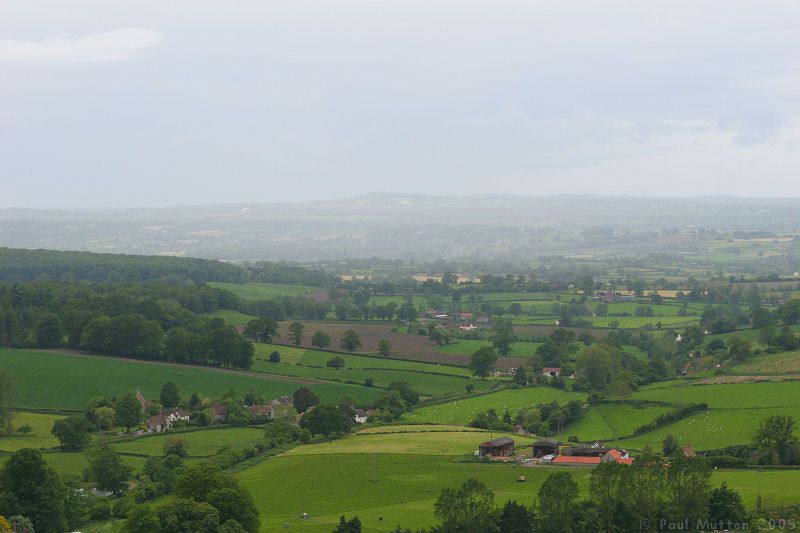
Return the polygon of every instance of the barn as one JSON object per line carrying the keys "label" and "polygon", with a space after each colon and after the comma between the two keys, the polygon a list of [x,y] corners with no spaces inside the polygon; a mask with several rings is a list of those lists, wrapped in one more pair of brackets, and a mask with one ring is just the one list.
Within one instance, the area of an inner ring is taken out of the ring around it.
{"label": "barn", "polygon": [[479,445],[479,457],[511,457],[514,453],[514,440],[508,437],[501,437],[490,441],[484,442]]}

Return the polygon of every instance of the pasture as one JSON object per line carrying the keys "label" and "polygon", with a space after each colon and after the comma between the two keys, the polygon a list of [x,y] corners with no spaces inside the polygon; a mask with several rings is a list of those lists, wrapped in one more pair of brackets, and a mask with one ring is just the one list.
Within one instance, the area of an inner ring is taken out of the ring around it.
{"label": "pasture", "polygon": [[223,447],[240,448],[251,447],[263,440],[264,428],[248,427],[226,427],[224,428],[212,428],[192,431],[170,432],[147,435],[127,442],[115,443],[114,447],[118,452],[131,455],[154,456],[162,456],[164,445],[177,440],[184,441],[190,457],[195,458],[209,457],[215,454]]}
{"label": "pasture", "polygon": [[222,318],[225,322],[226,325],[243,326],[255,318],[255,317],[237,311],[224,309],[214,311],[200,314],[201,317],[208,318]]}
{"label": "pasture", "polygon": [[618,403],[620,404],[603,404],[592,406],[587,409],[583,417],[575,424],[569,426],[563,431],[563,435],[577,436],[580,441],[607,440],[613,440],[623,436],[631,435],[636,428],[652,421],[658,416],[673,410],[666,406]]}
{"label": "pasture", "polygon": [[450,402],[421,407],[408,414],[404,415],[404,419],[413,423],[427,423],[438,424],[467,425],[478,414],[493,407],[501,417],[505,409],[509,409],[513,417],[519,409],[531,407],[541,403],[548,403],[555,400],[562,404],[576,399],[581,400],[585,398],[586,393],[579,393],[543,386],[514,389],[508,389],[497,392],[474,396]]}
{"label": "pasture", "polygon": [[240,299],[251,301],[271,299],[280,296],[292,296],[307,295],[318,293],[324,289],[315,286],[268,283],[252,282],[241,284],[218,282],[209,282],[208,285],[217,288],[225,289],[236,294]]}
{"label": "pasture", "polygon": [[[411,453],[384,453],[382,447],[364,448],[364,436],[352,436],[330,444],[324,443],[300,446],[236,474],[241,483],[251,491],[261,514],[262,531],[282,530],[287,523],[291,529],[312,532],[330,532],[341,515],[360,517],[365,532],[391,531],[396,526],[415,528],[429,527],[434,524],[433,505],[442,488],[458,486],[469,478],[477,478],[495,492],[495,504],[502,505],[508,498],[531,504],[543,482],[554,472],[569,472],[578,483],[582,497],[586,497],[591,469],[538,466],[534,467],[456,461],[456,456],[440,454],[450,451],[451,433],[433,433],[423,447]],[[733,489],[741,491],[746,506],[752,510],[759,495],[767,506],[800,502],[800,471],[736,471],[718,470],[713,473],[712,484],[717,486],[724,481]],[[466,444],[475,445],[480,435],[456,433],[473,439]],[[528,478],[523,484],[515,480],[520,474]],[[301,513],[308,513],[309,520],[300,519]]]}
{"label": "pasture", "polygon": [[182,395],[191,395],[194,391],[210,397],[219,396],[232,387],[241,394],[253,387],[259,395],[269,398],[292,394],[299,386],[308,385],[326,402],[333,402],[346,395],[365,402],[380,396],[380,390],[347,384],[310,382],[297,378],[275,378],[254,372],[230,371],[185,365],[177,365],[122,358],[68,354],[51,351],[0,349],[0,366],[10,373],[16,382],[17,402],[20,407],[50,409],[81,409],[91,397],[120,395],[140,389],[147,398],[157,398],[161,387],[165,381],[174,381]]}
{"label": "pasture", "polygon": [[[442,488],[458,486],[468,479],[475,476],[496,492],[496,501],[501,503],[510,498],[531,504],[539,488],[554,468],[529,468],[507,465],[455,462],[454,457],[437,455],[434,447],[430,455],[416,454],[347,453],[327,454],[283,454],[236,474],[243,486],[250,490],[261,513],[262,531],[282,529],[287,522],[293,530],[330,533],[341,515],[359,515],[365,532],[390,531],[397,525],[414,528],[429,527],[437,522],[433,514],[433,505]],[[589,470],[571,470],[584,491],[588,485]],[[517,475],[525,475],[529,480],[525,483],[516,482]],[[309,520],[300,520],[300,514],[309,513]],[[323,447],[329,444],[314,445]]]}
{"label": "pasture", "polygon": [[691,444],[698,450],[718,448],[733,444],[748,444],[761,421],[773,414],[800,417],[800,382],[783,381],[779,382],[766,382],[710,385],[689,385],[664,383],[657,386],[644,388],[633,395],[634,399],[668,402],[683,404],[706,402],[710,410],[700,412],[651,432],[617,442],[623,446],[640,449],[649,444],[656,448],[660,446],[667,434],[671,434],[683,444]]}
{"label": "pasture", "polygon": [[[14,416],[12,423],[15,433],[11,436],[0,436],[0,452],[13,452],[23,448],[47,449],[59,446],[59,441],[50,433],[54,423],[65,415],[48,414],[23,411],[17,411]],[[30,426],[31,433],[20,433],[19,428],[23,426]]]}
{"label": "pasture", "polygon": [[[433,396],[464,392],[467,385],[471,383],[477,391],[488,389],[495,382],[471,378],[469,370],[464,368],[385,358],[339,354],[299,348],[288,348],[278,345],[257,345],[257,357],[252,368],[253,371],[305,378],[363,384],[366,379],[372,379],[375,387],[387,387],[391,382],[406,381],[412,384],[424,395]],[[327,361],[334,357],[343,357],[346,367],[339,369],[330,368],[326,366]],[[281,353],[281,363],[272,363],[268,361],[268,353],[275,350]],[[283,362],[284,350],[288,353],[291,364]],[[304,352],[301,356],[298,352]]]}
{"label": "pasture", "polygon": [[[428,432],[419,430],[404,433],[400,432],[384,433],[360,433],[320,445],[299,446],[286,452],[287,455],[305,455],[355,453],[372,454],[398,454],[449,455],[457,456],[472,455],[480,443],[497,437],[513,437],[517,449],[531,445],[534,439],[496,432],[480,431],[472,431]],[[397,431],[403,426],[382,429]]]}

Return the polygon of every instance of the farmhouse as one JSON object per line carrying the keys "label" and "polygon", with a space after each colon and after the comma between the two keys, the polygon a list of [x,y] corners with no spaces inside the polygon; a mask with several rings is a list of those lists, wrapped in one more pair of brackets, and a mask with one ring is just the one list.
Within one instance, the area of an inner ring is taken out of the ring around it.
{"label": "farmhouse", "polygon": [[191,414],[187,411],[175,409],[169,411],[165,410],[161,414],[165,416],[170,423],[174,423],[180,421],[189,421]]}
{"label": "farmhouse", "polygon": [[542,368],[542,374],[547,377],[559,377],[561,373],[561,368],[559,367],[546,367]]}
{"label": "farmhouse", "polygon": [[561,442],[555,439],[544,438],[533,443],[532,447],[533,457],[542,457],[548,455],[558,455]]}
{"label": "farmhouse", "polygon": [[614,462],[622,464],[627,464],[629,465],[633,463],[633,459],[628,457],[628,453],[623,450],[621,451],[618,449],[610,449],[600,460],[605,463],[610,462]]}
{"label": "farmhouse", "polygon": [[148,432],[155,433],[169,430],[171,428],[172,424],[165,415],[159,414],[148,418],[147,423]]}
{"label": "farmhouse", "polygon": [[356,409],[354,413],[354,419],[356,423],[362,424],[366,422],[370,416],[374,415],[377,411],[373,409],[368,410]]}
{"label": "farmhouse", "polygon": [[479,444],[479,457],[509,457],[513,455],[514,451],[514,440],[508,437],[502,437]]}
{"label": "farmhouse", "polygon": [[227,415],[227,411],[225,405],[220,404],[216,404],[211,407],[211,412],[210,423],[220,423],[224,421]]}
{"label": "farmhouse", "polygon": [[262,417],[272,421],[275,409],[272,405],[252,405],[247,408],[253,416],[261,418]]}

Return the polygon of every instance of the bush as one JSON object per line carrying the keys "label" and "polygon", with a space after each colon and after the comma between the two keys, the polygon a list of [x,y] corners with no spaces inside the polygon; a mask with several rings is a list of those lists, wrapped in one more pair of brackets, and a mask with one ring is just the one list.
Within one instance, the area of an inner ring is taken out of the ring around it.
{"label": "bush", "polygon": [[108,502],[104,501],[99,501],[92,506],[90,510],[90,516],[91,520],[95,520],[100,521],[109,519],[111,516],[111,507]]}
{"label": "bush", "polygon": [[708,458],[711,465],[716,468],[745,468],[748,464],[747,459],[728,455],[718,455],[716,456],[712,456]]}

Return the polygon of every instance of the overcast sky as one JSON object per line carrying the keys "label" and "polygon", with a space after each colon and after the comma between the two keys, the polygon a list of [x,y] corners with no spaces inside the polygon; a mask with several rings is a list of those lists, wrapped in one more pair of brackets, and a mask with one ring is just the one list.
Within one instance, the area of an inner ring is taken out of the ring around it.
{"label": "overcast sky", "polygon": [[380,192],[451,194],[494,192],[527,194],[580,193],[679,195],[800,196],[800,1],[572,2],[429,0],[146,1],[0,0],[0,207],[96,207],[317,200]]}

